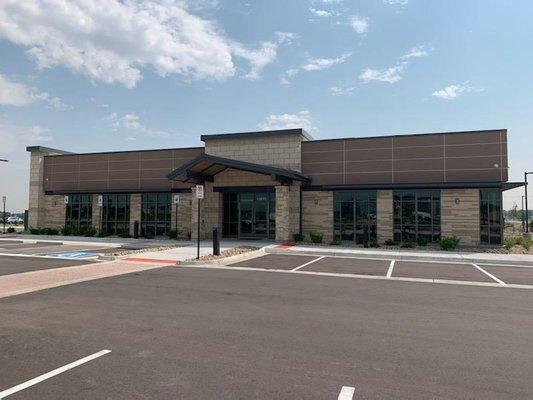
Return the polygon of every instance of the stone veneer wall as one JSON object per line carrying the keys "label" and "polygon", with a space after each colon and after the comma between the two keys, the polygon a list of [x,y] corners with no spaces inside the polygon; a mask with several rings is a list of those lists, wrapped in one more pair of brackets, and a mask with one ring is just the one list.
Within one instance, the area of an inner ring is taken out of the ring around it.
{"label": "stone veneer wall", "polygon": [[[460,245],[477,246],[480,241],[480,216],[479,189],[443,189],[441,192],[441,236],[457,236],[460,240]],[[458,198],[458,204],[455,202]]]}
{"label": "stone veneer wall", "polygon": [[205,139],[205,153],[207,154],[249,162],[301,171],[301,141],[306,140],[303,136],[297,135],[276,135],[272,136],[257,136],[218,138]]}
{"label": "stone veneer wall", "polygon": [[300,190],[301,186],[301,182],[294,182],[289,188],[289,238],[292,240],[293,233],[300,233],[300,200],[301,192]]}
{"label": "stone veneer wall", "polygon": [[[44,155],[59,154],[54,151],[44,151],[32,150],[30,154],[30,168],[29,191],[28,222],[28,227],[38,228],[51,227],[47,225],[48,223],[56,225],[61,213],[56,207],[57,199],[45,195],[44,190]],[[50,222],[46,221],[47,212],[46,207],[54,214],[49,218]],[[64,213],[65,209],[62,195],[60,201]],[[63,214],[63,220],[61,226],[65,223]]]}
{"label": "stone veneer wall", "polygon": [[172,203],[171,208],[171,229],[176,229],[176,206],[177,206],[178,232],[178,238],[188,239],[191,232],[191,193],[179,192],[180,198],[180,202],[178,205]]}
{"label": "stone veneer wall", "polygon": [[237,170],[233,169],[228,169],[214,176],[214,186],[219,187],[246,186],[273,186],[277,183],[272,180],[270,176],[244,171]]}
{"label": "stone veneer wall", "polygon": [[378,190],[377,193],[376,205],[377,215],[377,234],[378,242],[382,244],[387,240],[393,240],[393,190]]}
{"label": "stone veneer wall", "polygon": [[290,239],[290,227],[289,204],[290,190],[288,186],[282,186],[280,185],[275,187],[276,193],[276,218],[275,241],[286,241]]}
{"label": "stone veneer wall", "polygon": [[330,243],[333,239],[333,191],[302,191],[302,231],[307,241],[309,237],[310,232],[322,234],[324,243]]}
{"label": "stone veneer wall", "polygon": [[96,229],[99,233],[101,229],[101,222],[100,215],[101,217],[102,207],[98,205],[98,194],[94,194],[91,196],[92,206],[92,227]]}
{"label": "stone veneer wall", "polygon": [[130,235],[134,236],[134,222],[137,221],[139,222],[139,234],[140,236],[141,210],[142,204],[141,194],[131,194],[130,197]]}
{"label": "stone veneer wall", "polygon": [[64,195],[45,195],[43,199],[43,204],[41,207],[39,212],[41,215],[39,219],[39,225],[28,225],[34,227],[38,227],[55,228],[59,229],[65,225],[66,211],[66,207],[64,203]]}
{"label": "stone veneer wall", "polygon": [[[219,228],[220,235],[222,214],[221,211],[221,193],[213,191],[213,183],[207,181],[204,186],[204,198],[201,202],[201,209],[200,238],[205,239],[212,238],[212,229],[215,227]],[[196,239],[198,226],[197,224],[198,218],[198,201],[195,197],[195,187],[192,188],[190,214],[191,220],[190,227],[192,239]]]}

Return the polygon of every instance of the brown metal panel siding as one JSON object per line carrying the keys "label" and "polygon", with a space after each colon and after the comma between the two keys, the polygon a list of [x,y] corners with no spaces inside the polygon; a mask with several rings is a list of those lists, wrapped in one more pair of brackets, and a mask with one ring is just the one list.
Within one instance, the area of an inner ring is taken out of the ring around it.
{"label": "brown metal panel siding", "polygon": [[398,136],[392,137],[360,139],[343,139],[328,141],[302,142],[302,172],[311,176],[315,185],[337,184],[396,183],[434,183],[459,182],[495,182],[506,181],[508,176],[507,153],[507,135],[505,130],[499,131],[469,132]]}
{"label": "brown metal panel siding", "polygon": [[45,190],[50,191],[86,190],[91,191],[123,190],[156,189],[168,190],[172,188],[186,188],[191,185],[175,182],[171,182],[166,179],[167,174],[184,163],[198,156],[204,151],[200,148],[193,149],[179,149],[86,154],[76,155],[65,155],[45,157]]}

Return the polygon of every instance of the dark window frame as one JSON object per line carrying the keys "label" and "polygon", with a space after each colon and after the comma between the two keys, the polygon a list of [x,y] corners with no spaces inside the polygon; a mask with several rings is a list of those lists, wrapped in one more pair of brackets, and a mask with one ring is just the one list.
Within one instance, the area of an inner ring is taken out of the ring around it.
{"label": "dark window frame", "polygon": [[[442,231],[441,225],[442,221],[441,198],[441,193],[440,189],[419,189],[415,190],[393,190],[393,235],[396,242],[403,243],[408,236],[413,241],[417,241],[421,235],[427,238],[429,243],[439,241]],[[427,206],[424,211],[420,211],[422,205]]]}
{"label": "dark window frame", "polygon": [[72,194],[68,196],[68,202],[65,206],[65,226],[74,229],[88,229],[92,227],[92,195],[84,194]]}
{"label": "dark window frame", "polygon": [[503,242],[503,226],[502,191],[496,188],[479,189],[480,225],[480,243],[487,245],[501,245]]}
{"label": "dark window frame", "polygon": [[[129,233],[130,221],[130,204],[131,196],[128,194],[107,194],[103,196],[103,201],[101,211],[101,220],[100,227],[103,233],[104,232],[111,235],[118,235],[122,233]],[[123,208],[125,209],[123,218],[119,216],[119,208]]]}
{"label": "dark window frame", "polygon": [[377,191],[373,190],[358,190],[346,191],[334,191],[333,196],[333,234],[334,240],[363,244],[365,226],[368,227],[369,237],[370,240],[377,240]]}
{"label": "dark window frame", "polygon": [[143,193],[141,196],[141,212],[140,235],[144,237],[152,237],[163,236],[171,230],[172,208],[172,193]]}

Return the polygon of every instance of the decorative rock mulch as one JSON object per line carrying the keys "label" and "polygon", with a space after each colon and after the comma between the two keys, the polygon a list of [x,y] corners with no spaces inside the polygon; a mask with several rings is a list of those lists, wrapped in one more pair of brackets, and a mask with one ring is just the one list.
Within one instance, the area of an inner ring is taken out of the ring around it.
{"label": "decorative rock mulch", "polygon": [[106,256],[123,256],[127,255],[147,252],[162,251],[172,249],[178,247],[183,247],[181,246],[159,246],[157,247],[152,247],[140,249],[121,249],[119,248],[115,249],[110,249],[109,253],[108,251],[104,252]]}
{"label": "decorative rock mulch", "polygon": [[[221,254],[219,256],[211,255],[213,254],[201,256],[199,259],[201,261],[206,261],[215,260],[242,254],[257,250],[259,249],[258,247],[250,246],[240,246],[234,248],[222,251],[221,250]],[[195,259],[190,259],[193,260],[197,260]]]}

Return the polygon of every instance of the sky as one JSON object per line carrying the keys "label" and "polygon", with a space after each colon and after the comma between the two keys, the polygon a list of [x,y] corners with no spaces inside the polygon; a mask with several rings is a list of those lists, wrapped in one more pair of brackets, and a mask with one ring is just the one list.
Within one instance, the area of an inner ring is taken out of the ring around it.
{"label": "sky", "polygon": [[[302,127],[316,139],[508,128],[509,181],[523,181],[523,170],[533,171],[532,153],[533,147],[533,78],[533,3],[529,0],[506,0],[195,0],[1,0],[0,5],[0,158],[9,158],[9,163],[0,163],[0,194],[8,197],[7,210],[23,211],[28,205],[29,154],[24,150],[27,145],[40,145],[76,152],[87,152],[199,146],[201,134]],[[517,189],[504,193],[504,208],[521,203],[522,189]]]}

